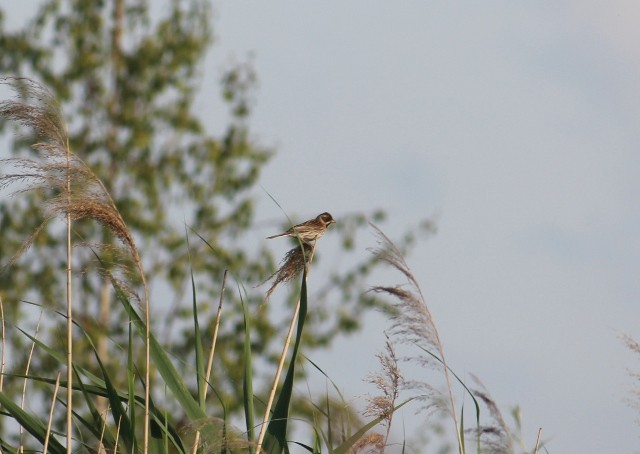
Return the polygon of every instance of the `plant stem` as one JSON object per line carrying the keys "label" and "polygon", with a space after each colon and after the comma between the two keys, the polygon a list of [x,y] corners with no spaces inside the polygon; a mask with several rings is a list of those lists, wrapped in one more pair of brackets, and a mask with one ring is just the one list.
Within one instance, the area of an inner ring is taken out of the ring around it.
{"label": "plant stem", "polygon": [[4,313],[3,301],[0,295],[0,314],[2,333],[1,343],[0,347],[2,350],[0,358],[0,392],[4,391],[3,390],[3,384],[5,364],[6,340]]}
{"label": "plant stem", "polygon": [[66,149],[67,163],[66,187],[68,207],[66,217],[66,249],[67,270],[66,277],[67,333],[67,394],[66,417],[66,429],[67,427],[66,439],[67,445],[66,450],[67,454],[71,454],[72,450],[72,416],[73,408],[72,404],[73,378],[73,330],[72,283],[72,264],[71,241],[71,226],[72,222],[70,209],[71,205],[71,154],[67,135]]}
{"label": "plant stem", "polygon": [[[299,297],[298,299],[290,325],[278,366],[267,404],[263,421],[257,444],[257,454],[259,454],[264,440],[271,409],[281,374],[291,341],[298,317],[301,301]],[[316,245],[314,241],[308,260],[305,260],[306,274],[307,278],[312,259],[314,255]]]}
{"label": "plant stem", "polygon": [[[215,325],[213,334],[211,351],[209,355],[205,380],[204,398],[205,402],[208,391],[208,387],[209,387],[215,348],[217,341],[218,334],[221,317],[221,313],[223,301],[223,297],[226,286],[226,281],[228,270],[224,270],[222,285],[220,296]],[[198,430],[195,436],[192,453],[196,454],[200,438],[200,431]]]}
{"label": "plant stem", "polygon": [[58,373],[54,389],[49,417],[43,448],[43,454],[47,454],[48,449],[48,445],[51,432],[51,429],[53,418],[54,409],[56,401],[57,393],[59,388],[60,378],[60,373]]}
{"label": "plant stem", "polygon": [[538,432],[535,446],[534,450],[534,454],[538,454],[539,450],[540,439],[541,437],[542,428],[539,428]]}

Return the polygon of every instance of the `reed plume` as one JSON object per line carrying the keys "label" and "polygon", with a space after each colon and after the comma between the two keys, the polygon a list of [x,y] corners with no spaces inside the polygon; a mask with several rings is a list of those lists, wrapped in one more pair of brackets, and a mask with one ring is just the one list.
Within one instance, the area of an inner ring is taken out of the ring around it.
{"label": "reed plume", "polygon": [[111,197],[102,182],[80,157],[71,151],[67,129],[60,107],[52,93],[32,80],[24,78],[2,78],[0,83],[11,87],[17,94],[16,98],[0,102],[0,118],[11,120],[33,131],[38,141],[31,147],[40,153],[37,158],[16,157],[0,160],[0,165],[11,168],[11,172],[0,174],[0,188],[15,185],[21,185],[12,193],[16,194],[28,191],[38,191],[44,194],[43,220],[4,267],[11,266],[28,248],[49,222],[58,216],[65,217],[67,226],[67,342],[68,346],[67,409],[67,451],[71,450],[72,372],[72,326],[73,320],[71,291],[71,223],[85,219],[92,219],[110,231],[119,239],[134,261],[144,288],[144,307],[146,327],[145,424],[145,442],[149,427],[149,365],[150,361],[149,342],[149,299],[148,288],[141,259],[132,235]]}
{"label": "reed plume", "polygon": [[[637,411],[640,411],[640,386],[637,384],[640,383],[640,373],[633,371],[629,370],[628,372],[629,376],[633,379],[635,383],[635,387],[631,391],[631,395],[632,397],[628,399],[628,404]],[[622,340],[628,349],[636,354],[640,355],[640,344],[635,339],[628,335],[624,334],[620,336]],[[636,420],[636,423],[640,424],[640,420]]]}
{"label": "reed plume", "polygon": [[[451,416],[457,437],[459,454],[464,454],[464,444],[458,426],[458,420],[450,373],[446,360],[442,343],[431,313],[418,283],[397,246],[376,226],[372,225],[378,238],[378,247],[372,250],[375,256],[380,260],[390,265],[406,277],[409,285],[383,286],[376,286],[371,289],[377,293],[383,293],[394,297],[392,323],[389,333],[390,337],[400,343],[407,344],[417,347],[421,352],[408,360],[417,362],[422,366],[436,367],[442,371],[446,381],[448,396],[448,410]],[[440,401],[434,394],[434,388],[428,383],[417,381],[404,383],[406,388],[416,391],[427,391],[419,399],[428,400],[426,405],[437,405]]]}
{"label": "reed plume", "polygon": [[306,242],[301,241],[298,246],[288,251],[285,255],[278,270],[266,279],[263,283],[273,279],[273,283],[267,292],[265,297],[265,301],[268,300],[279,284],[289,282],[298,276],[309,262],[311,257],[313,246]]}
{"label": "reed plume", "polygon": [[492,423],[487,425],[482,425],[471,431],[479,438],[483,452],[495,454],[511,454],[515,453],[515,449],[512,435],[495,401],[478,378],[472,375],[472,377],[478,387],[473,390],[473,395],[482,401],[488,410]]}
{"label": "reed plume", "polygon": [[45,88],[30,79],[18,78],[3,78],[0,82],[13,88],[18,94],[16,99],[0,102],[0,116],[29,128],[36,134],[38,142],[31,147],[40,152],[37,159],[22,157],[1,159],[0,164],[4,167],[10,167],[13,172],[0,174],[0,188],[16,185],[21,185],[12,194],[17,194],[29,191],[41,191],[49,196],[44,205],[44,221],[34,234],[26,240],[23,246],[7,265],[12,264],[30,245],[45,224],[57,216],[70,216],[71,220],[92,219],[111,231],[124,244],[138,265],[140,257],[132,235],[102,182],[80,157],[69,150],[66,129],[59,106],[53,95]]}
{"label": "reed plume", "polygon": [[362,447],[369,446],[377,452],[383,453],[389,437],[393,415],[395,410],[396,402],[399,395],[401,386],[403,382],[403,378],[398,365],[398,358],[392,343],[387,335],[385,346],[385,351],[376,355],[381,367],[380,371],[369,376],[366,381],[376,386],[381,394],[368,398],[368,404],[363,413],[366,416],[371,416],[382,419],[383,423],[386,428],[386,432],[384,436],[380,434],[370,434],[362,440],[375,440],[375,443],[363,444]]}

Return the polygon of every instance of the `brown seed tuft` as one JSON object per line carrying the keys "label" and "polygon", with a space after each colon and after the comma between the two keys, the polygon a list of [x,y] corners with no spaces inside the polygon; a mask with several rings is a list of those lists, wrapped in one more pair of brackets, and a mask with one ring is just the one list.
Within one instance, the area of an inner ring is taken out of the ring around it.
{"label": "brown seed tuft", "polygon": [[295,248],[288,251],[282,261],[279,269],[264,281],[266,282],[275,277],[273,282],[266,295],[265,300],[268,300],[279,284],[289,282],[301,273],[309,262],[314,246],[305,242],[301,242],[301,244]]}

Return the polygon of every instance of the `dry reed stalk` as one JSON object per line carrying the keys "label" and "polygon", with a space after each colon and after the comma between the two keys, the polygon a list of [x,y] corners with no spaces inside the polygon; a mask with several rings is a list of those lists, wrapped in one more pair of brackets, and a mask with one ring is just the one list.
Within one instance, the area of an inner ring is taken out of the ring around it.
{"label": "dry reed stalk", "polygon": [[386,433],[382,440],[382,447],[380,447],[378,452],[383,453],[389,437],[396,401],[398,397],[403,380],[398,364],[398,359],[394,348],[388,336],[385,334],[387,338],[385,345],[385,352],[376,355],[380,363],[382,370],[368,377],[367,381],[377,387],[382,395],[368,398],[368,404],[363,414],[366,416],[372,416],[377,418],[381,418],[386,428]]}
{"label": "dry reed stalk", "polygon": [[[352,447],[350,452],[353,454],[360,454],[379,453],[384,453],[384,449],[386,445],[386,437],[379,433],[374,432],[367,434],[358,440]],[[369,449],[366,452],[365,449]]]}
{"label": "dry reed stalk", "polygon": [[[104,446],[103,442],[107,424],[107,414],[109,407],[108,405],[104,410],[104,416],[102,416],[102,425],[100,437],[98,443],[98,454],[106,454],[107,452],[105,447]],[[115,448],[114,451],[115,453]]]}
{"label": "dry reed stalk", "polygon": [[542,428],[539,428],[535,445],[534,450],[534,454],[538,454],[539,450],[540,443],[541,437]]}
{"label": "dry reed stalk", "polygon": [[67,326],[67,399],[66,414],[67,432],[66,436],[67,444],[67,454],[71,454],[72,450],[72,424],[73,406],[72,402],[73,392],[73,320],[72,277],[72,246],[71,237],[72,219],[70,211],[71,203],[71,153],[68,138],[68,134],[66,134],[67,176],[67,188],[66,186],[67,198],[66,231],[66,256],[67,261],[66,284]]}
{"label": "dry reed stalk", "polygon": [[[315,251],[316,246],[315,242],[311,245],[302,241],[299,246],[289,251],[285,257],[284,263],[276,274],[276,281],[267,293],[266,301],[275,288],[277,283],[289,281],[299,274],[302,268],[306,266],[306,279],[308,276],[310,267]],[[271,409],[286,357],[291,341],[300,309],[301,299],[299,298],[295,307],[288,332],[268,400],[257,444],[257,453],[260,454],[266,431]],[[281,275],[284,277],[280,280]]]}
{"label": "dry reed stalk", "polygon": [[115,446],[114,450],[114,454],[116,454],[119,440],[119,436],[121,429],[122,416],[121,415],[118,419],[118,420],[115,437],[114,446]]}
{"label": "dry reed stalk", "polygon": [[71,274],[71,222],[91,218],[113,233],[124,245],[133,259],[141,279],[144,291],[145,333],[145,366],[144,453],[148,450],[150,381],[150,307],[148,286],[143,265],[132,235],[103,183],[81,159],[70,150],[67,131],[60,108],[52,94],[47,90],[33,81],[25,78],[2,78],[0,83],[10,85],[18,94],[19,100],[4,101],[0,103],[0,115],[32,129],[43,140],[32,147],[42,153],[42,162],[24,158],[12,158],[1,161],[15,166],[19,173],[0,175],[0,188],[18,182],[26,184],[19,192],[41,189],[46,189],[58,193],[46,205],[48,213],[44,221],[11,260],[11,264],[22,254],[46,224],[57,215],[63,215],[67,222],[67,331],[68,359],[67,452],[71,451],[71,383],[72,337]]}
{"label": "dry reed stalk", "polygon": [[[205,381],[204,398],[206,402],[212,369],[214,354],[217,341],[222,310],[223,298],[226,287],[226,281],[228,270],[225,270],[223,275],[222,284],[219,302],[214,329],[212,337],[212,345],[208,359]],[[193,454],[196,454],[200,438],[200,430],[197,430],[195,436],[193,450]]]}
{"label": "dry reed stalk", "polygon": [[6,353],[6,342],[5,321],[3,303],[1,296],[0,297],[0,315],[2,331],[1,344],[2,351],[0,354],[0,392],[3,392],[4,373],[6,362],[5,351]]}
{"label": "dry reed stalk", "polygon": [[47,454],[49,441],[51,430],[53,418],[54,409],[56,401],[57,393],[59,388],[60,378],[60,373],[58,373],[57,376],[52,399],[51,406],[48,423],[43,446],[43,454]]}
{"label": "dry reed stalk", "polygon": [[497,404],[481,382],[475,375],[470,376],[481,389],[473,389],[473,395],[482,401],[489,411],[493,424],[480,426],[474,431],[480,438],[483,446],[488,452],[499,454],[503,453],[506,454],[515,452],[515,448],[513,444],[513,438],[510,430],[499,409]]}

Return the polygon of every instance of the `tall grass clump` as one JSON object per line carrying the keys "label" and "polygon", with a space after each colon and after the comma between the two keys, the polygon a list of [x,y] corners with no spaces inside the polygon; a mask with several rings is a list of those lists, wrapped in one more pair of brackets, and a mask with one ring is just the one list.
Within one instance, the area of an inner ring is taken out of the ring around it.
{"label": "tall grass clump", "polygon": [[[385,452],[389,445],[395,411],[414,401],[421,409],[444,405],[455,431],[458,454],[465,454],[465,434],[474,434],[478,452],[513,452],[511,436],[494,400],[479,383],[472,391],[448,365],[442,341],[422,291],[400,251],[379,229],[375,258],[399,271],[408,281],[405,285],[373,287],[373,292],[392,297],[392,317],[383,352],[377,356],[381,370],[365,378],[378,394],[368,398],[363,420],[352,418],[353,412],[334,383],[342,402],[330,399],[328,391],[321,404],[297,395],[294,385],[301,360],[309,300],[308,287],[315,282],[309,278],[319,239],[302,241],[286,253],[262,299],[263,305],[272,303],[276,288],[284,283],[299,282],[292,289],[295,303],[273,375],[260,369],[260,378],[269,377],[268,389],[254,393],[256,364],[271,364],[261,358],[255,362],[252,340],[264,311],[250,307],[251,295],[233,272],[228,273],[237,285],[241,324],[226,324],[222,312],[228,274],[206,277],[220,284],[217,314],[208,328],[202,328],[198,312],[208,303],[200,300],[195,276],[203,271],[195,269],[188,233],[185,238],[191,282],[192,352],[186,352],[193,364],[183,357],[175,358],[151,328],[149,290],[140,253],[130,229],[101,180],[70,147],[66,128],[59,106],[49,91],[29,79],[10,78],[0,81],[15,90],[16,98],[0,103],[0,116],[33,130],[36,156],[1,159],[0,189],[11,186],[14,197],[31,190],[42,200],[41,222],[4,266],[15,264],[52,220],[65,220],[66,260],[62,279],[66,279],[65,310],[57,310],[57,301],[21,302],[38,308],[48,326],[65,324],[64,348],[42,336],[39,321],[33,333],[6,322],[4,304],[0,294],[0,313],[2,336],[0,363],[0,429],[8,421],[17,434],[0,437],[0,452],[40,451],[45,453],[92,452],[107,454],[142,452],[191,454],[240,452],[277,454],[288,453],[295,446],[310,452],[352,453]],[[127,322],[113,338],[107,325],[98,339],[110,338],[111,352],[100,347],[85,318],[77,316],[73,307],[73,278],[91,269],[75,270],[71,264],[75,245],[94,255],[100,272],[110,283]],[[214,371],[215,352],[228,353],[218,345],[219,333],[242,341],[242,386],[236,402],[229,403],[224,386],[214,381],[230,371]],[[7,351],[5,337],[9,328],[14,328],[31,343],[26,365],[5,370]],[[96,223],[118,241],[117,245],[87,244],[75,233],[74,224],[85,220]],[[409,380],[401,368],[407,361],[442,373],[446,389],[443,395],[427,380]],[[454,390],[456,382],[471,396],[476,412],[476,429],[464,428],[464,405],[458,413]],[[305,413],[295,406],[306,406],[310,434],[307,440],[291,441],[292,426]],[[48,397],[29,409],[30,391],[37,386]],[[490,425],[480,425],[480,403],[489,409]],[[401,344],[414,349],[414,355],[406,358],[396,353]],[[192,228],[213,255],[220,250]],[[239,415],[244,417],[245,429],[235,428]],[[7,391],[9,380],[13,388],[23,385],[16,395]],[[123,360],[108,365],[110,353]],[[264,414],[257,418],[255,401]],[[40,368],[31,368],[31,360],[38,361]],[[138,296],[136,285],[142,286],[142,297]],[[309,361],[319,372],[328,377],[315,363]],[[242,409],[231,415],[230,406]],[[348,422],[336,421],[346,415]]]}
{"label": "tall grass clump", "polygon": [[143,286],[143,306],[146,330],[145,343],[145,408],[144,451],[148,451],[150,358],[149,349],[149,294],[141,258],[131,233],[102,182],[70,147],[67,129],[59,105],[53,95],[45,88],[30,79],[20,78],[3,78],[0,83],[10,86],[17,94],[16,99],[0,102],[0,117],[13,121],[32,130],[38,140],[32,147],[39,153],[36,158],[17,157],[0,160],[1,166],[12,168],[11,173],[0,174],[0,188],[19,184],[14,194],[30,191],[38,191],[45,196],[43,207],[43,222],[24,242],[22,246],[5,266],[11,266],[31,245],[43,228],[56,217],[61,216],[66,220],[66,262],[67,380],[65,385],[67,389],[66,407],[67,419],[66,437],[68,453],[72,449],[73,379],[73,327],[74,321],[72,291],[72,222],[88,219],[94,220],[117,237],[133,259]]}
{"label": "tall grass clump", "polygon": [[[10,452],[33,450],[58,453],[76,451],[108,453],[153,452],[257,452],[280,453],[289,451],[288,429],[291,421],[290,408],[294,395],[295,366],[299,360],[307,309],[307,280],[317,243],[301,243],[286,255],[264,300],[269,299],[278,285],[301,277],[298,296],[271,389],[265,404],[266,409],[261,425],[254,422],[254,405],[251,336],[251,313],[240,294],[244,315],[244,355],[243,402],[247,431],[234,429],[220,390],[212,379],[215,349],[222,316],[223,295],[226,284],[226,273],[222,280],[218,310],[208,356],[198,318],[199,303],[193,269],[191,275],[196,380],[174,365],[167,349],[151,331],[149,292],[141,257],[131,232],[102,182],[71,148],[59,106],[48,90],[28,79],[8,78],[1,81],[16,91],[16,98],[0,103],[0,116],[31,129],[35,136],[35,156],[0,160],[4,171],[0,177],[0,188],[12,186],[14,197],[29,191],[37,193],[41,206],[42,221],[5,265],[12,266],[30,248],[47,225],[61,216],[66,222],[66,311],[55,311],[56,301],[29,304],[39,307],[51,326],[64,319],[66,326],[66,342],[64,354],[51,342],[17,328],[31,342],[34,358],[51,363],[54,368],[66,365],[66,379],[55,373],[47,375],[48,368],[33,372],[29,367],[17,372],[5,372],[6,336],[4,307],[0,298],[0,315],[2,319],[2,357],[0,369],[0,403],[3,412],[22,433],[29,433],[33,439],[0,437],[0,450]],[[75,270],[72,266],[72,246],[83,246],[94,255],[104,277],[110,280],[118,302],[128,319],[124,344],[111,339],[114,350],[126,357],[120,368],[108,369],[105,365],[109,352],[97,347],[94,336],[86,329],[85,318],[77,319],[73,310],[72,277],[91,270]],[[84,220],[94,221],[120,241],[120,246],[87,244],[74,236],[73,223]],[[52,395],[35,409],[27,409],[29,382]],[[5,379],[24,380],[23,405],[15,404],[13,395],[4,391]],[[346,453],[368,428],[361,428],[359,432],[334,447],[330,437],[322,439],[333,451]],[[141,338],[144,343],[144,364],[139,364],[135,346]],[[103,250],[109,251],[109,258],[123,261],[106,265],[100,255]],[[160,385],[151,382],[151,365],[164,382]],[[132,273],[142,285],[143,296],[138,298]],[[83,350],[74,352],[73,340],[82,340]],[[194,394],[186,384],[194,381],[198,390]],[[217,249],[198,235],[215,255]],[[211,406],[210,394],[214,394],[219,404]],[[162,399],[162,407],[151,398],[154,394]],[[64,408],[64,425],[60,417],[61,404]],[[61,398],[60,388],[66,389],[66,398]],[[279,379],[286,368],[284,382]],[[92,357],[95,366],[87,367]],[[259,426],[259,437],[253,434]],[[100,403],[106,399],[106,408]]]}
{"label": "tall grass clump", "polygon": [[[265,297],[265,303],[269,299],[275,289],[280,283],[289,282],[302,273],[302,284],[300,296],[297,300],[286,337],[268,398],[260,432],[257,443],[258,453],[262,449],[267,433],[271,436],[266,445],[268,452],[285,448],[287,425],[288,409],[291,398],[294,374],[295,360],[297,356],[307,310],[307,281],[316,246],[316,240],[310,243],[299,240],[299,245],[287,252],[278,271],[271,276],[274,280]],[[296,324],[298,329],[294,350],[281,396],[272,415],[271,410]]]}
{"label": "tall grass clump", "polygon": [[[460,429],[459,421],[456,409],[451,373],[445,357],[444,347],[432,315],[418,282],[406,262],[400,251],[390,239],[378,227],[372,226],[375,230],[378,237],[379,246],[372,251],[378,259],[387,263],[405,276],[408,282],[408,287],[400,285],[390,286],[376,286],[371,289],[375,292],[387,294],[394,297],[392,323],[389,333],[394,340],[404,344],[409,344],[418,348],[421,353],[411,359],[422,366],[439,368],[443,373],[446,384],[448,403],[447,410],[450,415],[457,437],[458,450],[460,454],[464,453],[463,435]],[[419,389],[426,387],[430,391],[434,390],[428,383],[413,381],[405,385]]]}
{"label": "tall grass clump", "polygon": [[[368,445],[365,437],[360,441],[360,445],[370,447],[376,452],[383,452],[387,445],[393,414],[398,407],[395,403],[401,393],[408,392],[413,396],[408,401],[416,400],[420,405],[419,410],[444,409],[456,434],[457,452],[462,454],[468,451],[465,434],[474,442],[476,452],[496,454],[515,453],[514,437],[494,400],[478,379],[472,376],[475,386],[471,387],[451,368],[446,358],[443,343],[432,314],[417,280],[405,260],[401,251],[379,228],[373,226],[378,240],[378,247],[371,250],[377,258],[401,273],[407,280],[406,284],[390,286],[374,286],[371,291],[392,297],[390,326],[384,352],[378,356],[382,371],[367,379],[381,391],[378,396],[370,399],[364,414],[381,417],[386,427],[386,434],[370,434]],[[409,379],[401,372],[402,364],[416,365],[425,370],[434,369],[442,374],[446,390],[443,396],[436,385],[423,379]],[[455,384],[472,400],[475,428],[465,428],[463,404],[458,412],[454,389]],[[412,351],[410,355],[398,358],[394,345],[404,345]],[[481,423],[481,405],[488,410],[489,423]],[[533,452],[538,453],[540,432]],[[523,446],[523,452],[528,452]]]}

